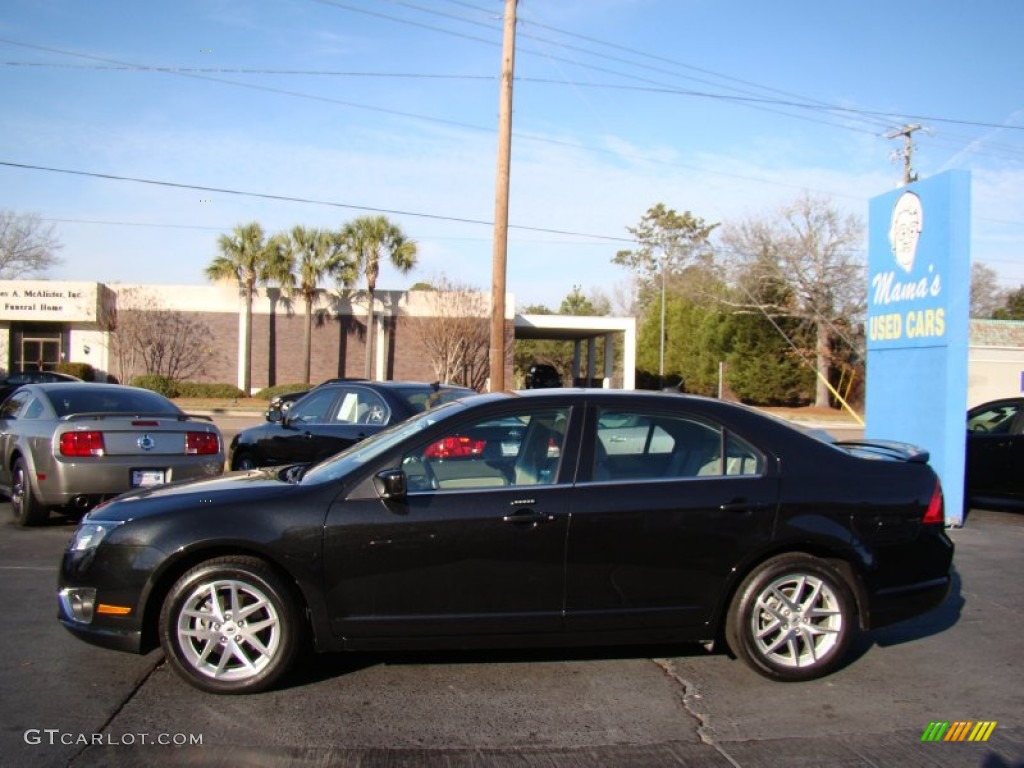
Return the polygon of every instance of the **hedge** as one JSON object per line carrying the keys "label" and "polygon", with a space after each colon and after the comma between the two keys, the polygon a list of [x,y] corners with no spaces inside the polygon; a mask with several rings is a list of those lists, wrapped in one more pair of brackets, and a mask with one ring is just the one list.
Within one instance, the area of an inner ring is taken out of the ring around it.
{"label": "hedge", "polygon": [[199,398],[222,399],[236,399],[244,397],[243,391],[234,385],[219,383],[211,383],[184,381],[177,381],[164,376],[156,375],[144,375],[132,378],[130,384],[134,386],[148,389],[169,398]]}
{"label": "hedge", "polygon": [[314,386],[310,384],[298,383],[293,383],[289,384],[284,384],[267,387],[260,389],[254,396],[268,401],[277,396],[283,394],[306,391]]}
{"label": "hedge", "polygon": [[79,362],[62,362],[57,363],[55,368],[56,372],[72,375],[84,381],[95,381],[95,370],[90,364]]}
{"label": "hedge", "polygon": [[179,397],[179,382],[164,376],[156,375],[141,375],[131,379],[129,383],[132,386],[148,389],[169,398]]}

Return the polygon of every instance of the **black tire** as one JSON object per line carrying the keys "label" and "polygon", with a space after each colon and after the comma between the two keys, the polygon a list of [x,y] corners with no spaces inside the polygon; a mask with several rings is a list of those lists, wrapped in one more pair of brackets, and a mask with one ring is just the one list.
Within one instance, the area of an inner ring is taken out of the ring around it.
{"label": "black tire", "polygon": [[32,489],[29,473],[24,459],[18,458],[15,462],[12,473],[12,486],[10,500],[11,508],[17,524],[21,526],[37,526],[47,524],[49,517],[49,510],[40,504]]}
{"label": "black tire", "polygon": [[303,628],[295,596],[267,564],[256,558],[238,556],[213,559],[191,569],[178,580],[165,598],[160,614],[159,638],[167,659],[178,674],[193,686],[207,692],[222,694],[244,694],[260,692],[273,686],[289,669],[302,642]]}
{"label": "black tire", "polygon": [[771,679],[786,682],[806,681],[829,674],[841,663],[856,630],[855,602],[843,577],[825,561],[803,554],[787,554],[766,561],[751,572],[740,585],[729,608],[726,623],[726,640],[733,653],[757,672]]}
{"label": "black tire", "polygon": [[232,470],[243,470],[247,471],[257,468],[257,464],[250,454],[246,452],[234,456],[232,463]]}

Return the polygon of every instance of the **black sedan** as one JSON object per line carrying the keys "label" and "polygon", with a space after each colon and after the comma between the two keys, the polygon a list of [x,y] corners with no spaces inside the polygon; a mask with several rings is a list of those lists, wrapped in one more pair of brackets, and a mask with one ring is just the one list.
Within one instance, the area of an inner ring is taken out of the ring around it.
{"label": "black sedan", "polygon": [[903,444],[827,443],[744,406],[677,394],[587,390],[538,390],[471,397],[428,410],[317,465],[238,473],[218,479],[132,492],[95,509],[81,522],[64,555],[59,581],[59,617],[64,626],[85,641],[140,653],[161,644],[172,667],[196,688],[217,693],[251,693],[278,683],[307,639],[318,651],[724,641],[734,654],[768,678],[791,682],[825,675],[841,664],[858,626],[870,629],[918,615],[943,602],[949,586],[954,547],[945,532],[942,491],[925,453]]}
{"label": "black sedan", "polygon": [[1024,483],[1020,471],[1024,464],[1024,398],[1006,398],[985,403],[970,409],[967,416],[966,479],[966,498],[970,505],[985,508],[1024,508]]}
{"label": "black sedan", "polygon": [[230,467],[236,470],[303,462],[309,463],[319,461],[423,410],[459,397],[475,394],[474,390],[462,387],[414,382],[373,382],[365,380],[336,380],[319,385],[285,409],[272,407],[266,414],[267,423],[242,430],[232,440],[230,451]]}

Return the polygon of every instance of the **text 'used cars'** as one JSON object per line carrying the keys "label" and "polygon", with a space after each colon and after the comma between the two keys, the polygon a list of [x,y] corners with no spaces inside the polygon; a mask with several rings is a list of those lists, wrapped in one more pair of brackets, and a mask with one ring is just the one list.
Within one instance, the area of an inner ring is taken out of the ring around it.
{"label": "text 'used cars'", "polygon": [[469,397],[423,412],[324,461],[133,492],[98,507],[84,518],[64,554],[59,581],[59,614],[62,624],[84,641],[139,653],[161,644],[172,667],[193,686],[216,693],[253,693],[278,683],[308,638],[316,651],[581,645],[642,642],[721,642],[756,671],[772,679],[797,682],[827,674],[840,665],[858,627],[870,629],[915,616],[943,602],[950,585],[953,545],[945,533],[941,485],[924,452],[899,443],[828,443],[746,407],[679,394],[586,390],[536,390]]}

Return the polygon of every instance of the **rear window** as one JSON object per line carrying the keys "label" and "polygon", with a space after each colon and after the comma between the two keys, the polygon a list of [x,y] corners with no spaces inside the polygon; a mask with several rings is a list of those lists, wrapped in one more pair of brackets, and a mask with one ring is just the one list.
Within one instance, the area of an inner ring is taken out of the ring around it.
{"label": "rear window", "polygon": [[446,388],[436,389],[430,386],[419,388],[404,388],[396,390],[396,394],[416,412],[421,412],[445,403],[469,396],[476,393],[472,390],[464,388]]}
{"label": "rear window", "polygon": [[165,414],[177,416],[183,413],[179,408],[161,395],[143,390],[113,388],[107,389],[86,389],[82,387],[70,386],[50,389],[47,393],[54,409],[59,417],[82,413]]}

